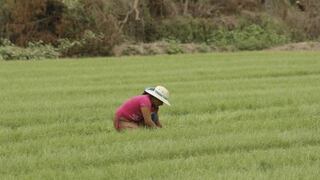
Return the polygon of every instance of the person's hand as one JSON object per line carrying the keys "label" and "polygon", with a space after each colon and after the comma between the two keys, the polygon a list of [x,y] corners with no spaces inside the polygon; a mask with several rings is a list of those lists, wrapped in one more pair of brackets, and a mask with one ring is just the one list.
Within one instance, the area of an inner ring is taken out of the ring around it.
{"label": "person's hand", "polygon": [[144,119],[144,123],[148,126],[153,128],[158,126],[156,126],[156,125],[151,118],[151,113],[149,108],[145,107],[141,107],[141,111]]}

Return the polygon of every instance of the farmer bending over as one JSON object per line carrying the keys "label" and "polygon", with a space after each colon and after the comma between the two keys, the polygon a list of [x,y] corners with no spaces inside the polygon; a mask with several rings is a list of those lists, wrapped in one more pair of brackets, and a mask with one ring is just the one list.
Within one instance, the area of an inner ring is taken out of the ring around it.
{"label": "farmer bending over", "polygon": [[169,94],[168,90],[162,86],[155,86],[157,87],[146,88],[142,95],[135,96],[131,98],[122,104],[117,110],[115,114],[114,121],[114,126],[117,131],[120,131],[124,129],[135,129],[141,127],[147,127],[154,128],[158,127],[161,128],[162,126],[158,118],[158,111],[160,106],[164,103],[170,106],[170,104],[168,100]]}

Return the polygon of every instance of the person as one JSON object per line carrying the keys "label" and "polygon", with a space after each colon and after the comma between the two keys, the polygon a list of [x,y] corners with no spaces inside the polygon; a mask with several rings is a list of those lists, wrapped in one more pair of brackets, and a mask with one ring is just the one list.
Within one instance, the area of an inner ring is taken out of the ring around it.
{"label": "person", "polygon": [[127,129],[135,129],[140,127],[159,128],[163,128],[158,116],[159,107],[164,104],[171,106],[168,100],[169,96],[169,91],[165,87],[161,86],[157,86],[155,87],[150,87],[145,89],[142,95],[135,96],[124,102],[116,111],[114,119],[114,126],[117,131],[121,131]]}

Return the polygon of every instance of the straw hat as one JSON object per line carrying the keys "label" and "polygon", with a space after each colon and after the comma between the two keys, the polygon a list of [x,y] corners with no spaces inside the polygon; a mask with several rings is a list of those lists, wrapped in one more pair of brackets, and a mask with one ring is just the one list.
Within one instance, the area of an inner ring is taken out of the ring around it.
{"label": "straw hat", "polygon": [[170,106],[171,106],[171,105],[168,100],[169,96],[169,92],[165,87],[161,86],[157,86],[154,88],[155,87],[147,88],[146,87],[145,92],[153,96],[161,101],[166,104]]}

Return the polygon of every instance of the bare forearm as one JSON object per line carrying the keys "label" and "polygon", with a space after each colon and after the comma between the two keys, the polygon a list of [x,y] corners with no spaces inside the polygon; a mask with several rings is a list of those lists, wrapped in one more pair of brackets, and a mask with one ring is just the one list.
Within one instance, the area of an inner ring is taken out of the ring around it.
{"label": "bare forearm", "polygon": [[156,126],[160,128],[162,128],[162,125],[159,120],[157,121],[156,122]]}
{"label": "bare forearm", "polygon": [[157,127],[157,125],[151,120],[148,121],[147,119],[145,122],[146,127],[147,126],[153,128]]}

